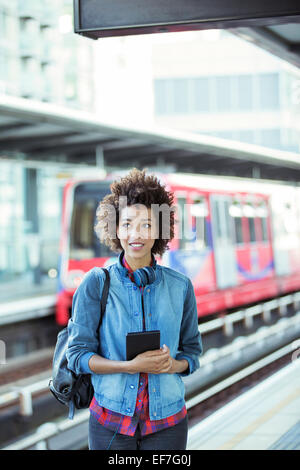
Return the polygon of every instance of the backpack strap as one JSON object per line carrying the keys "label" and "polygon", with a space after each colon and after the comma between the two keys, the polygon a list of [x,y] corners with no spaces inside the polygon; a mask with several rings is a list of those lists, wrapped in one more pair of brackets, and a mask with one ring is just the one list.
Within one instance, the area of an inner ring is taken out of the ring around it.
{"label": "backpack strap", "polygon": [[101,298],[100,311],[100,317],[98,326],[97,331],[98,332],[100,328],[105,311],[106,307],[107,299],[109,291],[110,282],[110,278],[108,270],[106,268],[102,268],[105,274],[105,280],[104,284]]}

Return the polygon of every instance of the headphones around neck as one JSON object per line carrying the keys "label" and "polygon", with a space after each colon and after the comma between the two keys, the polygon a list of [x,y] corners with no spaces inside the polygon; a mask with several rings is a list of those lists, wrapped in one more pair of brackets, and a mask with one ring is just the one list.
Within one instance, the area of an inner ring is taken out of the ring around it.
{"label": "headphones around neck", "polygon": [[156,278],[156,274],[154,268],[149,266],[145,266],[147,267],[140,268],[133,272],[134,282],[135,280],[136,285],[140,287],[145,286],[154,282]]}

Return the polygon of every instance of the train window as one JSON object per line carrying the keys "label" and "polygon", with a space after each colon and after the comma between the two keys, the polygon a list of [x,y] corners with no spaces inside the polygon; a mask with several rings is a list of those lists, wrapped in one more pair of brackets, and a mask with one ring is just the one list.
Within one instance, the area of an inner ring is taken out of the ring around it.
{"label": "train window", "polygon": [[268,241],[269,239],[268,232],[267,215],[268,217],[267,207],[265,202],[260,202],[262,203],[259,203],[256,210],[257,216],[258,221],[257,221],[260,226],[261,235],[262,241]]}
{"label": "train window", "polygon": [[255,224],[255,218],[253,217],[249,217],[248,221],[249,223],[249,228],[250,242],[254,242],[256,241]]}
{"label": "train window", "polygon": [[218,239],[224,243],[229,243],[231,244],[234,239],[233,226],[232,219],[230,216],[230,207],[232,202],[231,198],[224,196],[213,196],[211,200],[212,202],[212,213],[214,224],[214,236]]}
{"label": "train window", "polygon": [[206,219],[207,214],[208,216],[208,211],[205,199],[203,198],[195,198],[191,207],[192,231],[194,238],[192,241],[193,245],[193,249],[200,250],[205,249],[208,245],[208,237]]}
{"label": "train window", "polygon": [[268,241],[269,238],[268,235],[267,218],[261,218],[262,228],[262,240],[264,241]]}
{"label": "train window", "polygon": [[235,240],[236,244],[241,244],[244,242],[243,238],[242,223],[242,207],[240,202],[238,201],[233,201],[233,203],[230,207],[229,210],[229,214],[233,217],[235,234]]}
{"label": "train window", "polygon": [[188,246],[189,241],[190,241],[188,237],[189,232],[188,215],[186,203],[186,197],[177,197],[178,211],[177,218],[178,216],[180,229],[179,232],[179,249],[186,249]]}
{"label": "train window", "polygon": [[257,220],[256,220],[258,228],[259,228],[260,236],[260,240],[263,241],[268,241],[268,236],[267,219],[264,217],[257,217]]}
{"label": "train window", "polygon": [[240,217],[235,217],[234,219],[235,233],[236,243],[238,244],[242,244],[243,242],[242,222],[242,218]]}
{"label": "train window", "polygon": [[255,229],[255,218],[256,212],[254,207],[252,203],[251,202],[247,202],[243,207],[243,212],[244,216],[248,219],[249,233],[249,241],[252,242],[256,242],[257,240]]}
{"label": "train window", "polygon": [[82,259],[89,259],[97,257],[106,257],[111,256],[112,253],[108,247],[100,243],[94,231],[96,210],[98,203],[108,191],[103,191],[103,188],[99,188],[99,186],[93,189],[92,184],[83,184],[76,187],[74,195],[74,204],[72,214],[70,230],[70,258],[79,260]]}
{"label": "train window", "polygon": [[218,200],[214,199],[212,199],[212,212],[214,219],[215,223],[214,234],[217,238],[221,240],[222,239],[221,220],[221,210],[220,205]]}

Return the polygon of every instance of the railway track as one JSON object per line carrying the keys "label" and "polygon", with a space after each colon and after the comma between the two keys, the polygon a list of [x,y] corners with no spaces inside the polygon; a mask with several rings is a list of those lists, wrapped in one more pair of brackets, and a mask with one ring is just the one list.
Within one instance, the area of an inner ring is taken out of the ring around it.
{"label": "railway track", "polygon": [[296,340],[289,344],[256,362],[232,375],[215,385],[200,393],[193,398],[187,401],[187,408],[189,411],[189,425],[193,426],[214,412],[221,408],[227,403],[256,385],[292,361],[294,351],[300,351],[300,340]]}

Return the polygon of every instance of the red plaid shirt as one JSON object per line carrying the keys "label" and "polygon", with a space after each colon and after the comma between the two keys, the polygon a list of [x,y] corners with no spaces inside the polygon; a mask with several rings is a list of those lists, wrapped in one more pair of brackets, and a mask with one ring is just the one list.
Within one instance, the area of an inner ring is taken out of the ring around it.
{"label": "red plaid shirt", "polygon": [[[139,423],[140,427],[141,435],[147,435],[172,426],[176,425],[186,416],[187,412],[185,405],[181,411],[172,416],[159,420],[151,421],[149,415],[148,373],[140,373],[139,386],[136,403],[135,412],[132,417],[120,414],[104,408],[99,405],[94,396],[89,408],[94,417],[98,420],[99,423],[108,428],[121,434],[133,436]],[[123,265],[129,270],[128,274],[133,283],[134,279],[132,275],[133,271],[123,256]],[[143,293],[144,287],[140,287],[141,292]]]}

